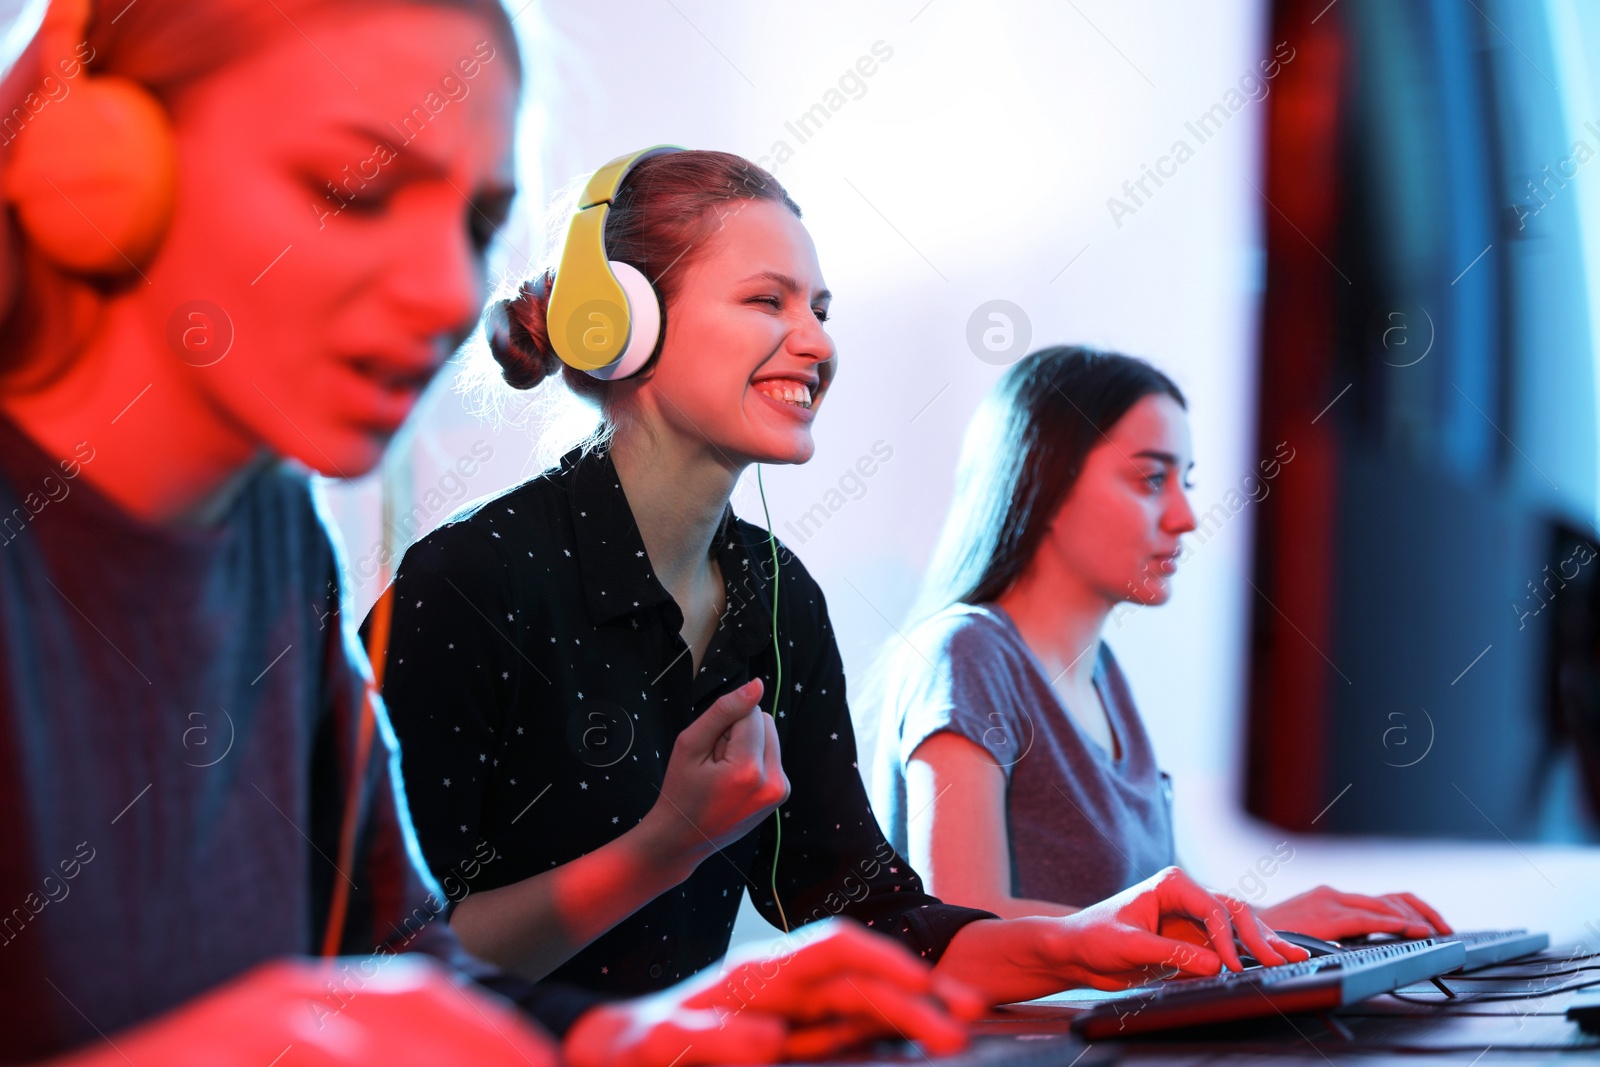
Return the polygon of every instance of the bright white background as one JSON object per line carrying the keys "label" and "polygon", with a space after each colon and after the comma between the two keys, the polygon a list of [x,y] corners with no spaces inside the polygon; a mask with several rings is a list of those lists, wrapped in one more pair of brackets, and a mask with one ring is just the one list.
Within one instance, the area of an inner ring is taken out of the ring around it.
{"label": "bright white background", "polygon": [[[523,118],[524,199],[512,267],[540,253],[531,235],[549,190],[627,150],[658,142],[730,150],[758,160],[785,140],[794,157],[771,167],[802,206],[836,300],[831,330],[840,348],[840,374],[816,425],[817,455],[806,467],[766,472],[774,524],[826,590],[848,672],[860,674],[906,610],[947,504],[959,436],[978,399],[1002,372],[968,348],[966,326],[977,305],[998,297],[1024,308],[1033,343],[1089,342],[1149,358],[1173,376],[1190,398],[1197,463],[1194,502],[1202,512],[1253,470],[1255,324],[1260,293],[1262,200],[1255,190],[1262,105],[1249,102],[1203,145],[1184,129],[1273,52],[1261,4],[1247,0],[1186,4],[1100,0],[820,0],[791,4],[656,0],[530,5],[518,18],[535,72]],[[1287,835],[1245,817],[1238,806],[1252,513],[1246,508],[1185,563],[1171,605],[1129,615],[1107,635],[1129,675],[1162,761],[1176,779],[1181,857],[1198,876],[1234,891],[1253,863]],[[1269,880],[1268,900],[1327,881],[1352,890],[1415,889],[1465,929],[1526,925],[1600,946],[1600,855],[1574,848],[1293,837],[1297,855]],[[528,476],[580,432],[538,416],[501,428],[471,416],[446,380],[431,390],[395,471],[434,525],[462,503]],[[376,491],[372,480],[329,490],[358,577],[352,593],[362,612],[376,595]],[[894,456],[808,539],[791,528],[880,439]],[[1113,221],[1106,202],[1182,137],[1196,152],[1135,214]],[[893,52],[804,144],[788,128],[877,44]],[[1573,0],[1549,0],[1559,24],[1586,31],[1561,51],[1565,76],[1596,61],[1596,18]],[[467,478],[448,470],[476,446],[494,458]],[[1595,109],[1600,77],[1586,77],[1568,106]],[[740,514],[760,522],[759,504],[749,484],[735,498]],[[736,937],[771,934],[747,904]],[[1593,177],[1579,192],[1594,230]]]}

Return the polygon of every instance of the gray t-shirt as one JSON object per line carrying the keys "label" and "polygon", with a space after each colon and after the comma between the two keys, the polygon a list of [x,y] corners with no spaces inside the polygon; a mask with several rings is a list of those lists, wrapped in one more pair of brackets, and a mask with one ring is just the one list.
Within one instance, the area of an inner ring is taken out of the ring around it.
{"label": "gray t-shirt", "polygon": [[1042,666],[1008,616],[996,605],[958,604],[919,624],[887,661],[873,785],[873,806],[893,847],[907,855],[908,819],[931,817],[922,812],[907,812],[905,766],[918,746],[932,734],[947,729],[982,746],[1007,777],[1005,812],[1011,850],[1011,895],[1087,907],[1174,863],[1169,778],[1160,771],[1125,678],[1108,647],[1101,644],[1093,678],[1120,749],[1116,757],[1081,731],[1062,704]]}

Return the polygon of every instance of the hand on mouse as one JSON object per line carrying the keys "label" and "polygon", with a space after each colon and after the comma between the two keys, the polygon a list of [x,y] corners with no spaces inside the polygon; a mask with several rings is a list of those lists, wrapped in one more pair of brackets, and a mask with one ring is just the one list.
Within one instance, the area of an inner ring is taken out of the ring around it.
{"label": "hand on mouse", "polygon": [[947,975],[939,974],[903,946],[847,919],[831,918],[807,926],[779,944],[774,955],[750,946],[729,958],[722,974],[713,968],[660,993],[642,999],[603,1005],[583,1015],[568,1033],[563,1050],[571,1067],[692,1067],[699,1064],[767,1063],[785,1059],[822,1059],[873,1037],[899,1036],[913,1040],[934,1055],[954,1053],[966,1045],[966,1023],[983,1013],[983,998]]}

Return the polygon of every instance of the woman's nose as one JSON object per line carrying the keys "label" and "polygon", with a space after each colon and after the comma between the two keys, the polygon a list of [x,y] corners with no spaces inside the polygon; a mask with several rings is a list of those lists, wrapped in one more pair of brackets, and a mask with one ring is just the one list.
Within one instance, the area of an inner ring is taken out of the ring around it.
{"label": "woman's nose", "polygon": [[1188,497],[1188,493],[1182,488],[1176,488],[1174,500],[1167,510],[1166,517],[1166,524],[1169,531],[1176,534],[1186,533],[1197,529],[1196,516]]}
{"label": "woman's nose", "polygon": [[804,320],[791,332],[789,342],[791,350],[797,355],[822,363],[832,359],[836,350],[833,342],[823,327],[823,323],[808,310]]}
{"label": "woman's nose", "polygon": [[398,276],[395,288],[403,306],[411,310],[414,330],[431,335],[454,338],[470,331],[483,304],[483,265],[467,224],[461,219],[459,202],[431,214],[427,224],[407,228],[408,246],[396,260]]}

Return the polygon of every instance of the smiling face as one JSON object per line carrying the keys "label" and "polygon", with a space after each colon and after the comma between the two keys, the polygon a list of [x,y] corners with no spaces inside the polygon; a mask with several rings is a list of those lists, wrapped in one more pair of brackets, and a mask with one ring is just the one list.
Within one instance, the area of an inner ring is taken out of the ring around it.
{"label": "smiling face", "polygon": [[1186,412],[1171,396],[1156,393],[1140,399],[1117,421],[1100,444],[1091,450],[1078,477],[1058,511],[1039,551],[1053,554],[1060,570],[1110,605],[1125,601],[1149,605],[1164,604],[1170,597],[1181,535],[1196,528],[1195,516],[1187,500],[1184,481],[1192,464],[1192,448]]}
{"label": "smiling face", "polygon": [[[225,357],[202,367],[171,340],[185,386],[243,447],[266,448],[331,476],[354,476],[373,468],[428,381],[475,324],[486,294],[484,248],[509,207],[513,187],[511,145],[517,86],[515,62],[489,25],[466,12],[419,6],[323,13],[188,89],[171,105],[179,155],[179,201],[171,228],[136,297],[151,335],[171,338],[173,321],[233,339]],[[189,318],[183,306],[196,300],[220,308]]]}
{"label": "smiling face", "polygon": [[814,452],[811,423],[834,372],[834,344],[823,328],[830,300],[810,236],[798,218],[781,205],[769,201],[743,200],[730,203],[698,256],[692,259],[668,305],[664,345],[652,371],[636,382],[619,383],[622,404],[681,437],[710,447],[721,461],[740,467],[751,462],[805,463]]}

